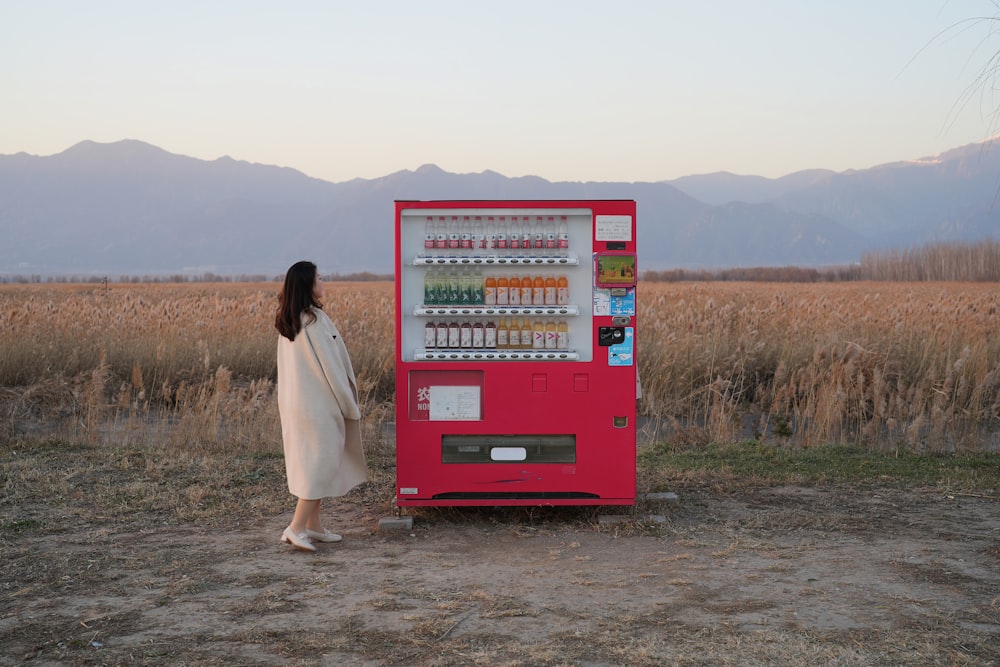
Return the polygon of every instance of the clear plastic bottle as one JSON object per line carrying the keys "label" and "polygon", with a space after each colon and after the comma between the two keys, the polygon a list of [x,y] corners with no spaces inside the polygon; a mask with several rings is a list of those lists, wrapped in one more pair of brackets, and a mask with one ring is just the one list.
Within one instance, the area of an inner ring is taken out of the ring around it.
{"label": "clear plastic bottle", "polygon": [[453,321],[448,324],[448,342],[447,347],[450,349],[459,349],[461,341],[461,328],[458,321]]}
{"label": "clear plastic bottle", "polygon": [[557,283],[556,279],[553,275],[549,274],[545,276],[544,289],[544,305],[557,305]]}
{"label": "clear plastic bottle", "polygon": [[545,256],[555,256],[557,253],[557,230],[553,216],[548,216],[545,231]]}
{"label": "clear plastic bottle", "polygon": [[464,216],[462,221],[460,233],[460,254],[465,257],[471,256],[473,253],[472,234],[472,224],[469,216]]}
{"label": "clear plastic bottle", "polygon": [[488,320],[484,328],[484,347],[487,349],[497,349],[497,329],[495,323]]}
{"label": "clear plastic bottle", "polygon": [[429,257],[434,255],[436,240],[436,230],[433,216],[427,216],[425,224],[424,249],[424,255]]}
{"label": "clear plastic bottle", "polygon": [[537,216],[534,224],[532,252],[533,255],[542,255],[544,252],[544,225],[542,216]]}
{"label": "clear plastic bottle", "polygon": [[423,280],[424,294],[423,301],[424,305],[436,305],[437,301],[436,271],[428,270],[424,273]]}
{"label": "clear plastic bottle", "polygon": [[461,288],[460,275],[457,269],[454,269],[448,272],[448,296],[447,303],[451,305],[459,305],[461,302]]}
{"label": "clear plastic bottle", "polygon": [[557,305],[569,305],[569,285],[567,275],[559,275],[557,282]]}
{"label": "clear plastic bottle", "polygon": [[536,275],[533,280],[532,303],[537,306],[544,305],[545,299],[544,278],[540,275]]}
{"label": "clear plastic bottle", "polygon": [[529,318],[526,317],[521,324],[521,347],[524,349],[532,349],[532,340],[533,332],[531,323]]}
{"label": "clear plastic bottle", "polygon": [[463,270],[460,274],[460,297],[459,304],[468,306],[473,304],[474,293],[472,272],[469,270]]}
{"label": "clear plastic bottle", "polygon": [[496,302],[498,306],[504,306],[509,305],[509,278],[505,275],[501,274],[497,279],[496,298]]}
{"label": "clear plastic bottle", "polygon": [[485,234],[482,216],[475,216],[473,227],[473,255],[477,256],[481,256],[485,254],[486,244]]}
{"label": "clear plastic bottle", "polygon": [[448,228],[448,255],[454,257],[460,255],[461,233],[458,218],[457,216],[452,216]]}
{"label": "clear plastic bottle", "polygon": [[545,347],[545,327],[543,321],[536,321],[532,327],[532,349],[537,350],[543,350]]}
{"label": "clear plastic bottle", "polygon": [[445,217],[442,216],[438,218],[435,231],[435,252],[436,256],[441,257],[447,255],[448,235],[447,226]]}
{"label": "clear plastic bottle", "polygon": [[425,326],[424,339],[424,348],[429,349],[435,348],[437,344],[437,327],[434,322],[428,321]]}
{"label": "clear plastic bottle", "polygon": [[508,233],[508,247],[512,255],[516,255],[520,254],[522,245],[521,244],[522,237],[521,234],[521,227],[517,217],[512,215]]}
{"label": "clear plastic bottle", "polygon": [[496,348],[504,350],[508,349],[509,345],[509,331],[504,319],[501,318],[496,328]]}
{"label": "clear plastic bottle", "polygon": [[445,322],[440,322],[437,324],[436,343],[435,347],[441,349],[447,349],[448,345],[449,325]]}
{"label": "clear plastic bottle", "polygon": [[478,305],[485,305],[484,282],[483,274],[480,268],[473,269],[472,288],[473,286],[473,304]]}
{"label": "clear plastic bottle", "polygon": [[521,279],[516,275],[512,275],[509,279],[509,293],[508,302],[510,306],[521,306]]}
{"label": "clear plastic bottle", "polygon": [[564,321],[559,321],[557,328],[557,348],[561,350],[569,350],[569,328],[568,323]]}
{"label": "clear plastic bottle", "polygon": [[558,255],[561,257],[566,257],[569,253],[569,233],[567,220],[567,216],[561,216],[558,230],[557,247]]}
{"label": "clear plastic bottle", "polygon": [[460,342],[459,347],[462,349],[471,349],[473,346],[473,329],[471,323],[468,321],[462,321],[460,324]]}
{"label": "clear plastic bottle", "polygon": [[508,254],[508,229],[506,216],[500,216],[497,223],[496,244],[498,254],[502,256]]}
{"label": "clear plastic bottle", "polygon": [[556,323],[553,321],[548,321],[545,325],[545,349],[550,350],[557,349],[557,342],[558,336]]}
{"label": "clear plastic bottle", "polygon": [[491,306],[495,306],[497,303],[497,282],[495,277],[491,274],[486,277],[484,281],[484,305]]}
{"label": "clear plastic bottle", "polygon": [[485,231],[485,254],[488,256],[495,255],[497,248],[497,234],[495,220],[493,216],[488,216]]}
{"label": "clear plastic bottle", "polygon": [[508,345],[510,349],[521,349],[523,345],[521,338],[520,320],[518,319],[516,322],[512,320],[508,320]]}
{"label": "clear plastic bottle", "polygon": [[530,306],[533,302],[532,295],[533,289],[533,285],[531,276],[526,274],[521,279],[521,306]]}
{"label": "clear plastic bottle", "polygon": [[473,324],[472,333],[472,347],[475,349],[483,349],[485,346],[485,328],[481,321],[477,321]]}

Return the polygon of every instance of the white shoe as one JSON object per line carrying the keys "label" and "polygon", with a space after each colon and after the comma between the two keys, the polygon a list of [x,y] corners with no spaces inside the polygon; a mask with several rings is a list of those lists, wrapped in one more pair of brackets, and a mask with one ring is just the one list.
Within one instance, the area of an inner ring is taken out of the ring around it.
{"label": "white shoe", "polygon": [[306,532],[307,537],[320,542],[327,543],[341,542],[342,538],[339,534],[332,533],[325,529],[321,532],[319,532],[307,529]]}
{"label": "white shoe", "polygon": [[316,548],[311,542],[308,535],[309,531],[296,534],[288,526],[283,532],[281,541],[290,544],[296,548],[307,551],[315,552]]}

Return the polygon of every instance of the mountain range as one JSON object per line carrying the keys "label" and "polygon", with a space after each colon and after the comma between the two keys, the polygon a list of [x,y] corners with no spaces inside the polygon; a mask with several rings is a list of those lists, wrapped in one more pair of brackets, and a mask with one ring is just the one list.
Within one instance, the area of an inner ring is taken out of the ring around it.
{"label": "mountain range", "polygon": [[335,183],[313,178],[293,169],[222,158],[209,161],[173,154],[142,141],[125,140],[112,143],[81,142],[54,156],[0,155],[0,274],[17,275],[280,275],[294,260],[312,258],[325,273],[391,273],[393,264],[393,201],[448,199],[636,199],[640,270],[703,269],[768,266],[820,267],[855,263],[865,252],[917,246],[938,241],[971,241],[1000,238],[1000,148],[991,141],[956,148],[937,156],[848,171],[806,170],[775,179],[720,173],[689,176],[661,182],[552,182],[533,176],[510,178],[492,171],[455,175],[430,164],[376,178]]}

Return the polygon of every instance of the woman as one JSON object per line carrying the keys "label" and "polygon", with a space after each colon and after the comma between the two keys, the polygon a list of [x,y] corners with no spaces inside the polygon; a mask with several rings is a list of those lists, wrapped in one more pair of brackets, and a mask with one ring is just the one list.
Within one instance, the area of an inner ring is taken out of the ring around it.
{"label": "woman", "polygon": [[289,491],[298,498],[291,524],[283,531],[282,540],[301,550],[316,551],[313,541],[338,542],[342,537],[325,529],[320,519],[321,499],[344,495],[355,486],[367,480],[367,467],[361,443],[359,421],[361,417],[355,376],[346,347],[335,325],[322,309],[323,286],[313,262],[301,261],[290,267],[285,277],[275,321],[279,336],[277,348],[278,402]]}

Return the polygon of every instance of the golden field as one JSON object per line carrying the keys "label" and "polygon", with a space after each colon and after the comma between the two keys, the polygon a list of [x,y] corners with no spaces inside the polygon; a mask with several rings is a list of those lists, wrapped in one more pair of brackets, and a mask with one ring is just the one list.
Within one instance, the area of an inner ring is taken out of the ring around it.
{"label": "golden field", "polygon": [[[1000,418],[1000,292],[994,283],[639,283],[637,353],[643,396],[639,410],[664,438],[696,444],[747,439],[797,446],[857,442],[870,449],[920,451],[996,451]],[[97,438],[111,427],[124,438],[157,438],[240,448],[273,448],[279,434],[273,397],[276,334],[272,323],[279,283],[129,284],[0,284],[0,382],[5,420],[12,432],[45,424],[78,437]],[[380,430],[393,411],[393,293],[391,283],[343,282],[326,284],[326,308],[346,338],[362,390],[369,428]]]}

